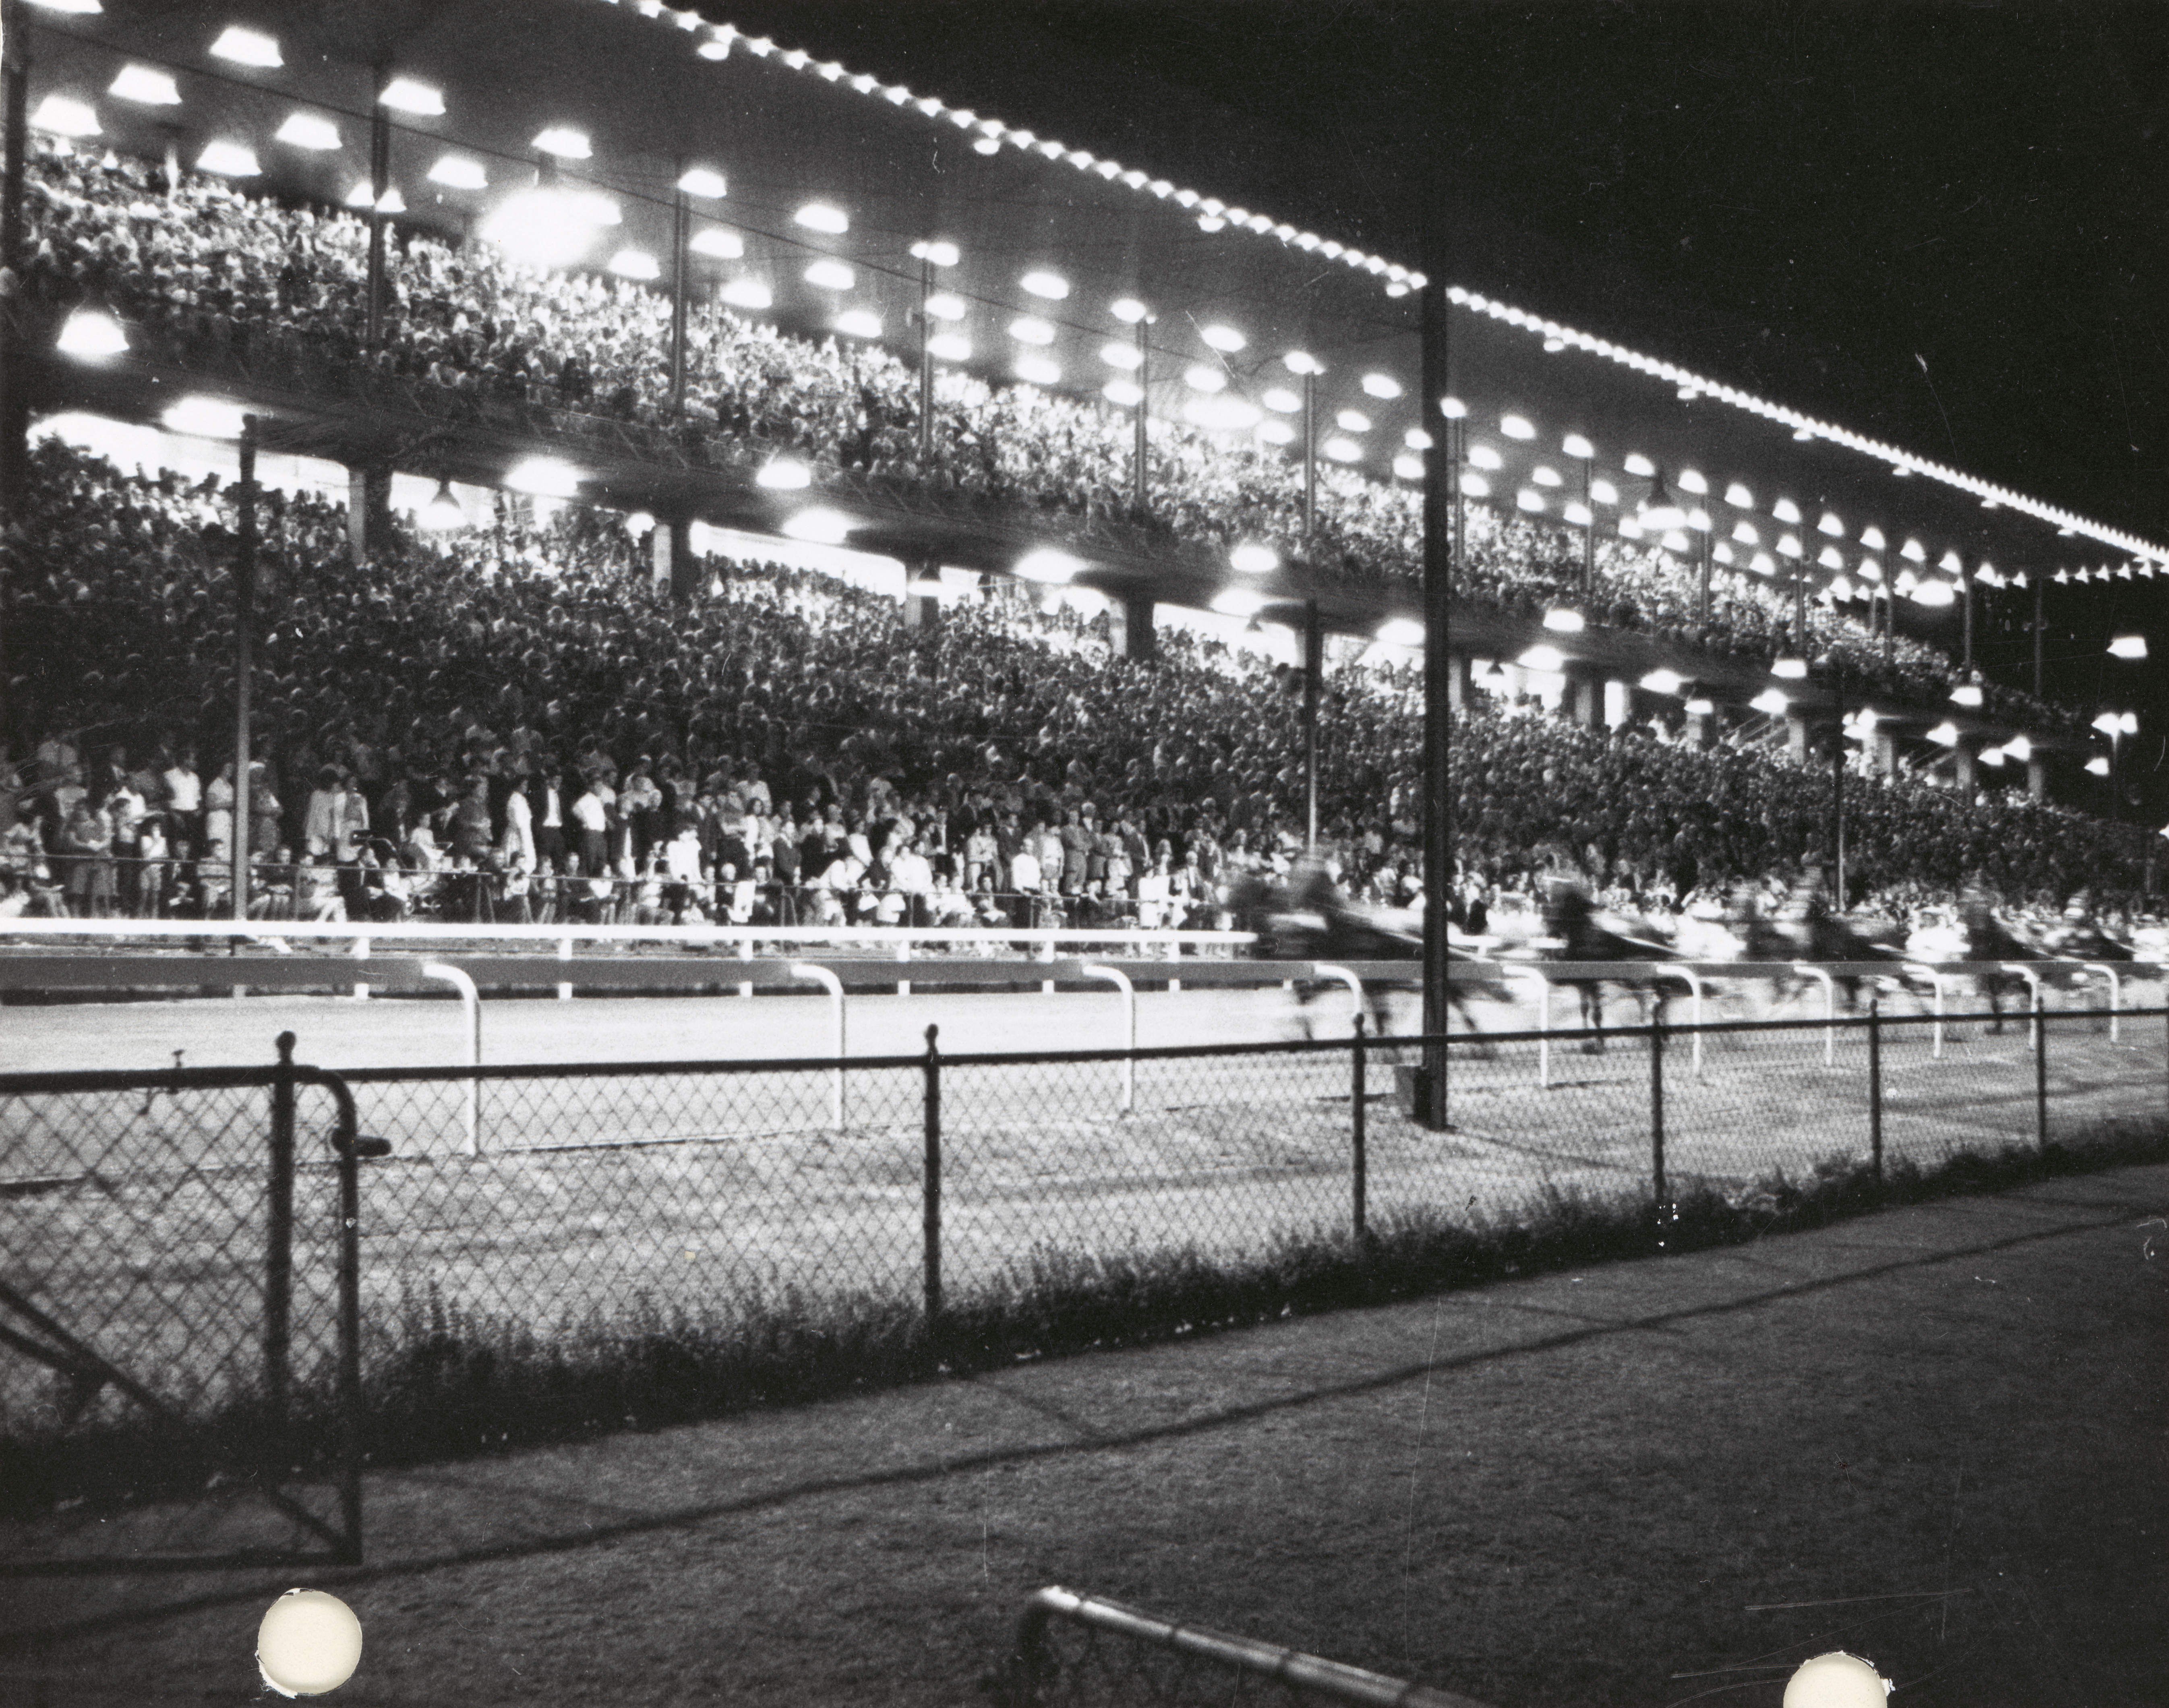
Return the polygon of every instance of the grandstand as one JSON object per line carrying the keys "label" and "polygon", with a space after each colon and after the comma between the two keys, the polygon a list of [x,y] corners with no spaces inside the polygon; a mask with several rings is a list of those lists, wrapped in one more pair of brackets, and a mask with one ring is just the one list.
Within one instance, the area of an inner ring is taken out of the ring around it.
{"label": "grandstand", "polygon": [[[2169,970],[2153,836],[2101,806],[2135,721],[2060,697],[2044,655],[2096,588],[2158,578],[2163,545],[1452,281],[1450,253],[1388,256],[659,0],[533,0],[509,33],[502,5],[0,0],[7,57],[0,280],[0,1001],[18,1004],[0,1094],[0,1438],[33,1466],[0,1515],[66,1571],[360,1559],[362,1467],[591,1434],[1517,1273],[1526,1264],[1746,1237],[1958,1180],[2151,1154],[2164,1009],[2134,992]],[[1361,1700],[1449,1700],[1357,1669],[1054,1590],[1036,1600],[1002,1689],[1102,1668],[1116,1699],[1172,1657]],[[1632,989],[1644,1023],[1604,1033],[1604,988]],[[1585,1034],[1554,1030],[1560,984],[1583,996]]]}

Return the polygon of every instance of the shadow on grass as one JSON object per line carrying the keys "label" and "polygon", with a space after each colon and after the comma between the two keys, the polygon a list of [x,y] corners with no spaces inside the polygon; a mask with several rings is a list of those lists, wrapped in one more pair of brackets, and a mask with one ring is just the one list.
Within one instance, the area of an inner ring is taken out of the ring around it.
{"label": "shadow on grass", "polygon": [[[461,1311],[426,1293],[407,1295],[397,1313],[365,1328],[363,1444],[372,1465],[411,1464],[682,1423],[1091,1349],[1148,1344],[1349,1306],[1370,1306],[1591,1264],[1719,1248],[1938,1198],[1989,1193],[2114,1167],[2169,1161],[2169,1120],[2105,1120],[2071,1143],[1956,1152],[1927,1168],[1901,1158],[1878,1173],[1852,1155],[1825,1160],[1797,1179],[1777,1169],[1745,1187],[1687,1181],[1665,1206],[1636,1195],[1546,1186],[1518,1215],[1457,1218],[1426,1209],[1401,1210],[1356,1235],[1324,1228],[1277,1237],[1260,1253],[1234,1258],[1186,1247],[1106,1253],[1041,1248],[1021,1257],[998,1279],[953,1300],[930,1324],[913,1296],[782,1290],[694,1312],[644,1306],[540,1324]],[[273,1451],[261,1403],[243,1400],[183,1429],[124,1418],[74,1431],[16,1425],[5,1439],[10,1473],[0,1485],[0,1515],[22,1519],[71,1507],[188,1493],[237,1464],[304,1472],[329,1464],[339,1435],[331,1370],[299,1379],[283,1447]]]}

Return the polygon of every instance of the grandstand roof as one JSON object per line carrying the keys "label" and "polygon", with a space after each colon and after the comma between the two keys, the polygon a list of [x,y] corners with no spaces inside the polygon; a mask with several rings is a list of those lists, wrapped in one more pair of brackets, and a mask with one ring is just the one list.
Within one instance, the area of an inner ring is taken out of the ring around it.
{"label": "grandstand roof", "polygon": [[[1269,417],[1266,392],[1290,386],[1282,353],[1304,349],[1320,359],[1321,430],[1351,409],[1372,424],[1344,435],[1363,471],[1386,480],[1417,416],[1415,296],[1394,294],[1417,258],[1333,256],[1335,233],[1300,231],[1271,210],[1226,209],[1208,183],[1176,183],[1165,162],[1104,161],[1030,133],[1031,115],[957,113],[931,92],[881,84],[858,69],[646,0],[536,0],[508,31],[504,8],[488,0],[370,0],[338,8],[276,0],[163,0],[155,8],[114,0],[94,17],[40,12],[33,88],[94,103],[104,141],[193,163],[214,140],[253,148],[264,189],[344,201],[366,170],[366,125],[381,67],[443,89],[443,116],[398,115],[392,170],[413,222],[462,231],[537,176],[536,136],[551,125],[582,132],[592,154],[556,168],[609,193],[623,222],[595,233],[585,259],[599,265],[621,247],[664,256],[674,184],[688,162],[722,172],[728,194],[695,203],[700,225],[736,237],[743,256],[699,261],[704,284],[749,279],[773,293],[772,317],[789,329],[823,333],[848,309],[873,317],[883,339],[910,351],[919,269],[914,244],[954,242],[960,258],[939,280],[962,299],[974,369],[1001,380],[1024,358],[1056,364],[1063,386],[1093,391],[1114,376],[1100,349],[1130,336],[1109,305],[1131,296],[1152,306],[1151,407],[1174,415],[1205,401],[1184,379],[1192,367],[1219,370],[1226,390]],[[1747,517],[1772,546],[1788,530],[1770,519],[1780,497],[1805,513],[1805,552],[1856,562],[1863,525],[1921,540],[1929,565],[1950,551],[2007,574],[2169,560],[2169,550],[1725,387],[1723,382],[1547,321],[1535,284],[1526,307],[1463,296],[1452,322],[1455,392],[1469,405],[1472,443],[1498,454],[1494,498],[1560,504],[1539,466],[1579,483],[1561,439],[1585,434],[1630,506],[1643,487],[1621,473],[1628,454],[1705,475],[1721,531]],[[106,93],[124,59],[169,70],[179,105],[146,106]],[[212,56],[213,40],[238,23],[280,43],[276,67]],[[297,104],[337,125],[338,147],[304,151],[274,140]],[[431,182],[431,168],[448,151],[478,162],[487,186],[466,190]],[[823,234],[793,217],[815,200],[843,211],[849,229]],[[807,282],[806,266],[825,257],[852,268],[848,291]],[[1035,295],[1021,281],[1041,271],[1068,284],[1059,301]],[[1240,350],[1215,350],[1204,333],[1222,326],[1242,334]],[[1024,317],[1044,326],[1046,343],[1020,343],[1011,326]],[[1534,437],[1516,439],[1500,431],[1508,412],[1527,420]],[[1733,515],[1719,502],[1736,482],[1753,499]],[[1811,532],[1827,509],[1844,532]]]}

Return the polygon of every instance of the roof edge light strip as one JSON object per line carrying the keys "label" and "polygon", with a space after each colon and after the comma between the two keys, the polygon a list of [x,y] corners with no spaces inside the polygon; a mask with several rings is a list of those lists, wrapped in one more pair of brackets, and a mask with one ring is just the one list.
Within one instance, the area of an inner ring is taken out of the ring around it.
{"label": "roof edge light strip", "polygon": [[1673,364],[1540,317],[1476,292],[1452,285],[1447,292],[1450,301],[1537,337],[1579,348],[1683,390],[1695,390],[1747,412],[1861,453],[1894,468],[1925,475],[1963,491],[2108,544],[2133,555],[2169,564],[2169,549],[1883,442],[1702,376]]}
{"label": "roof edge light strip", "polygon": [[[795,71],[810,72],[827,82],[902,109],[909,106],[930,121],[947,121],[1023,149],[1037,150],[1050,161],[1059,161],[1159,200],[1190,198],[1185,205],[1196,205],[1201,200],[1195,192],[1180,192],[1165,180],[1148,180],[1142,172],[969,111],[952,107],[935,98],[916,95],[903,85],[886,86],[867,73],[851,73],[838,61],[818,61],[802,48],[783,51],[771,39],[749,37],[731,24],[710,24],[694,13],[679,13],[664,5],[641,3],[634,8],[651,19],[687,29],[706,25],[723,51],[702,53],[715,61],[727,56],[730,44],[743,42],[754,55]],[[1330,242],[1271,216],[1244,210],[1243,219],[1228,221],[1234,229],[1272,238],[1282,245],[1324,254],[1378,280],[1387,295],[1399,298],[1426,285],[1426,275],[1380,256]]]}

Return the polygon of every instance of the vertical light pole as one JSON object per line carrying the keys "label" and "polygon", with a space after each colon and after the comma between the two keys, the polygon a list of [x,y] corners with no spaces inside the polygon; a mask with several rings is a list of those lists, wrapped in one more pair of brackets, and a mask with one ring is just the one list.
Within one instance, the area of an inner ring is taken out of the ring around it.
{"label": "vertical light pole", "polygon": [[1564,454],[1579,460],[1581,469],[1581,503],[1585,514],[1580,596],[1585,609],[1593,595],[1596,533],[1593,492],[1594,445],[1580,434],[1569,434],[1561,443]]}
{"label": "vertical light pole", "polygon": [[682,420],[686,378],[688,303],[690,286],[690,207],[682,180],[686,163],[682,158],[679,162],[679,182],[674,193],[672,239],[672,309],[670,334],[668,414],[674,423]]}
{"label": "vertical light pole", "polygon": [[2032,624],[2033,655],[2033,691],[2037,699],[2044,694],[2044,595],[2046,577],[2037,572],[2033,577],[2033,604]]}
{"label": "vertical light pole", "polygon": [[248,922],[251,811],[251,715],[253,627],[255,620],[257,534],[255,474],[258,440],[258,417],[244,413],[239,444],[238,529],[234,569],[236,602],[236,693],[235,774],[232,846],[232,917],[237,924]]}
{"label": "vertical light pole", "polygon": [[931,319],[927,306],[933,294],[935,266],[930,253],[921,256],[918,317],[919,340],[919,462],[922,479],[931,476],[933,450],[934,382]]}
{"label": "vertical light pole", "polygon": [[1306,852],[1314,851],[1318,837],[1319,803],[1319,718],[1322,687],[1324,634],[1318,599],[1314,595],[1306,600],[1304,636],[1303,724],[1306,808]]}
{"label": "vertical light pole", "polygon": [[1314,528],[1316,508],[1316,483],[1318,450],[1315,419],[1316,364],[1306,358],[1303,370],[1302,432],[1304,459],[1303,466],[1303,530],[1307,547]]}
{"label": "vertical light pole", "polygon": [[381,98],[390,75],[388,64],[381,63],[376,69],[374,97],[371,104],[369,232],[365,305],[365,336],[366,352],[374,358],[381,349],[386,291],[386,217],[382,205],[390,188],[389,162],[391,125],[389,113]]}
{"label": "vertical light pole", "polygon": [[[0,0],[0,94],[4,94],[4,173],[0,173],[0,268],[19,282],[24,249],[24,173],[28,144],[29,19],[23,0]],[[0,516],[21,499],[26,472],[29,411],[18,313],[12,309],[0,318]]]}
{"label": "vertical light pole", "polygon": [[1133,506],[1139,517],[1148,513],[1148,416],[1149,412],[1148,325],[1151,317],[1142,313],[1133,326],[1133,339],[1137,354],[1136,382],[1139,395],[1134,414],[1132,466],[1133,483]]}
{"label": "vertical light pole", "polygon": [[[1433,455],[1426,460],[1423,493],[1425,664],[1424,767],[1422,800],[1424,879],[1422,1030],[1425,1037],[1416,1114],[1419,1124],[1438,1131],[1448,1126],[1448,1060],[1444,1041],[1448,1014],[1447,884],[1451,854],[1449,598],[1457,532],[1452,519],[1454,458]],[[1449,389],[1448,319],[1441,233],[1434,227],[1426,256],[1426,279],[1420,293],[1420,387],[1422,419],[1442,409]]]}

